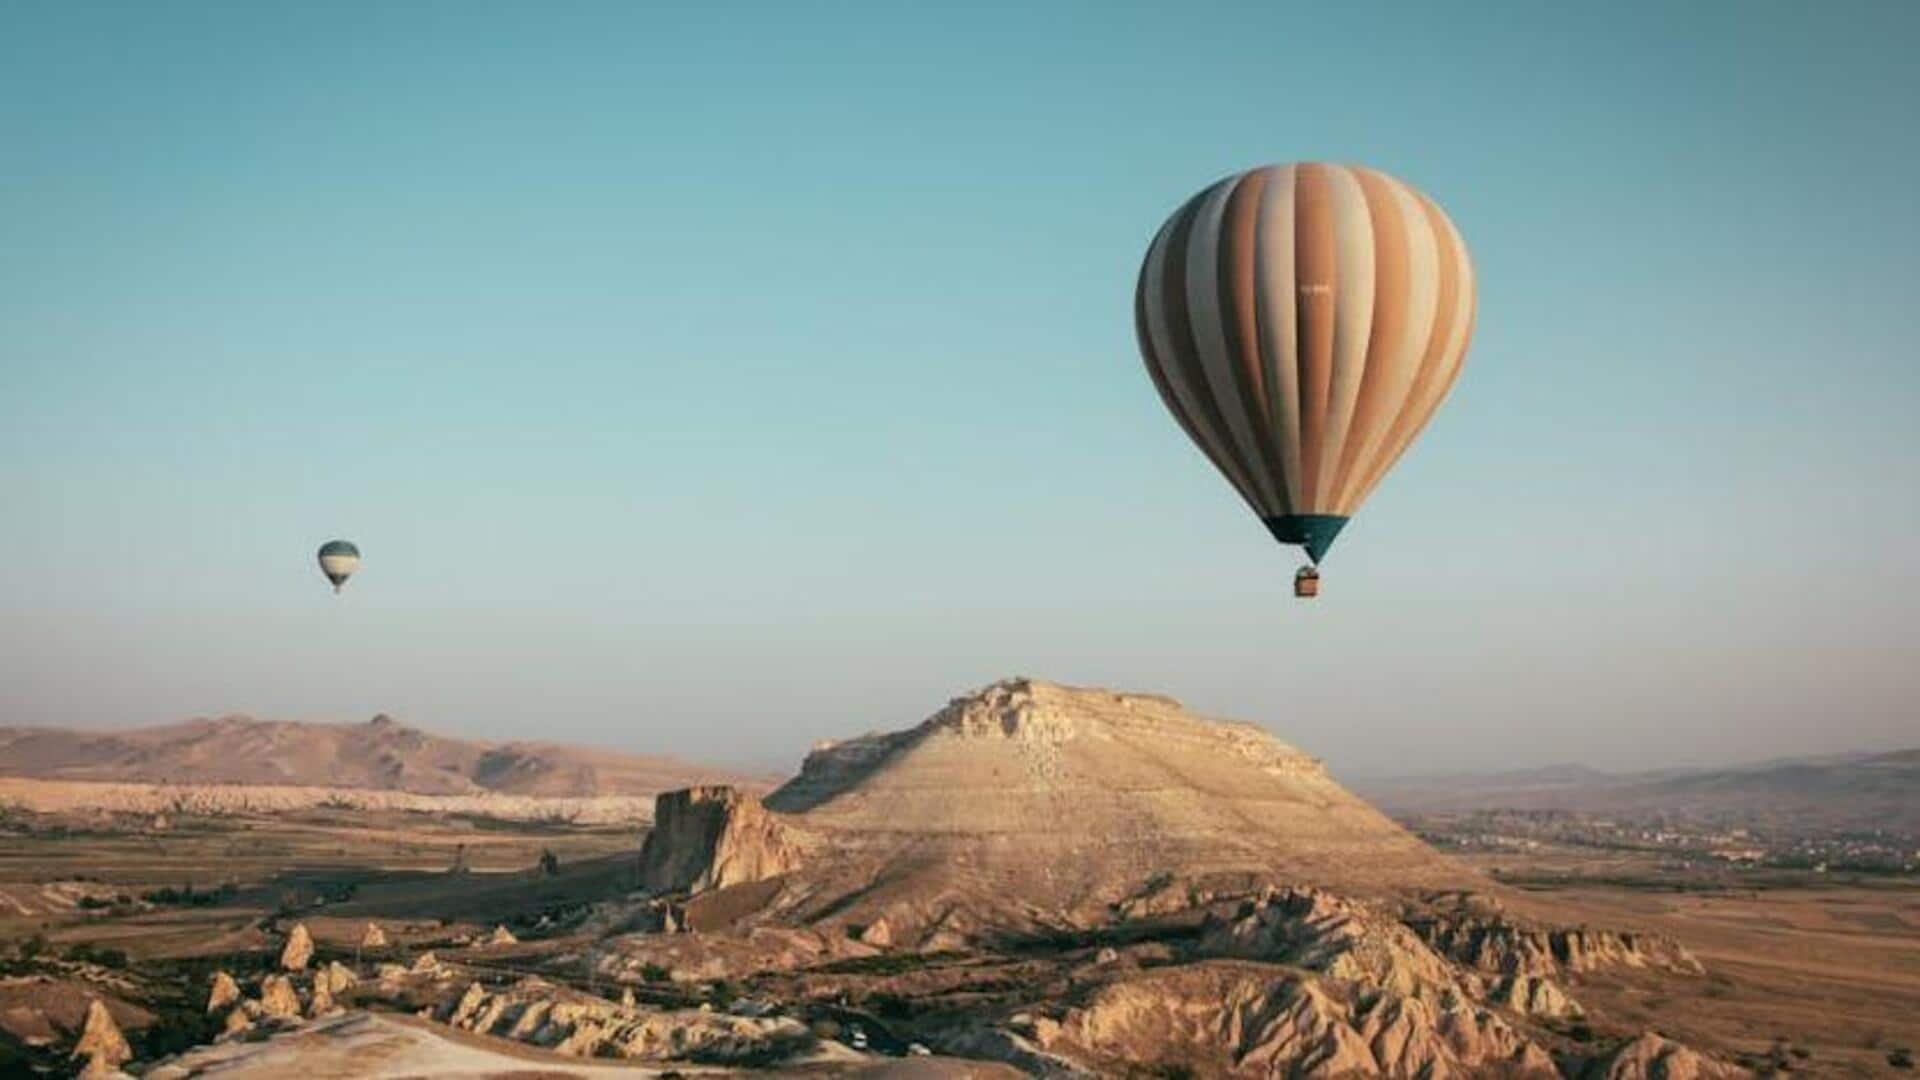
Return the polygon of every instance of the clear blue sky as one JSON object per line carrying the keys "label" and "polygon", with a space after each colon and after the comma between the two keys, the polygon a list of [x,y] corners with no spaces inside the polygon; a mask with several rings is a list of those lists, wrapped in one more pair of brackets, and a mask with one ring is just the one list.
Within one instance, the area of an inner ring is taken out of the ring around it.
{"label": "clear blue sky", "polygon": [[[218,713],[356,720],[382,709],[449,733],[567,739],[784,768],[815,739],[912,723],[959,691],[1012,672],[1172,693],[1205,710],[1255,719],[1349,772],[1400,772],[1574,760],[1616,768],[1918,743],[1920,213],[1919,4],[1294,5],[13,4],[0,21],[0,721],[114,726]],[[1476,257],[1480,330],[1454,398],[1341,539],[1317,605],[1287,597],[1293,565],[1164,414],[1135,353],[1129,304],[1139,257],[1163,217],[1192,190],[1241,167],[1303,158],[1371,163],[1422,187],[1450,211]],[[365,570],[337,601],[313,567],[313,548],[334,535],[361,543]]]}

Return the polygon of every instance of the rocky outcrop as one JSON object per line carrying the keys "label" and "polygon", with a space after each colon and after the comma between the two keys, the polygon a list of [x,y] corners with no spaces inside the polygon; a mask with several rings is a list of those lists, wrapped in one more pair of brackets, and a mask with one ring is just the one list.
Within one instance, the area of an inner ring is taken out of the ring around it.
{"label": "rocky outcrop", "polygon": [[358,978],[355,973],[337,961],[333,961],[315,974],[316,990],[322,986],[331,994],[338,994],[357,985]]}
{"label": "rocky outcrop", "polygon": [[1435,949],[1469,966],[1491,973],[1545,975],[1623,968],[1643,968],[1688,975],[1704,974],[1704,967],[1677,941],[1658,935],[1593,929],[1525,926],[1499,917],[1445,916],[1411,920],[1411,924]]}
{"label": "rocky outcrop", "polygon": [[1581,1080],[1723,1080],[1753,1075],[1748,1070],[1707,1056],[1653,1032],[1646,1032],[1604,1056],[1591,1062],[1578,1074]]}
{"label": "rocky outcrop", "polygon": [[325,980],[316,978],[310,993],[305,1013],[308,1018],[318,1018],[332,1014],[339,1010],[334,1000],[330,987]]}
{"label": "rocky outcrop", "polygon": [[205,1011],[210,1015],[218,1013],[231,1007],[241,999],[241,992],[238,985],[226,971],[216,971],[212,979]]}
{"label": "rocky outcrop", "polygon": [[289,934],[279,959],[280,969],[287,971],[304,971],[312,959],[314,952],[314,943],[304,923],[296,923]]}
{"label": "rocky outcrop", "polygon": [[223,1022],[222,1036],[242,1036],[253,1029],[256,1023],[257,1005],[252,1010],[247,1007],[256,1003],[246,1002],[234,1007],[228,1014]]}
{"label": "rocky outcrop", "polygon": [[1512,975],[1498,980],[1487,997],[1491,1003],[1503,1006],[1519,1014],[1550,1019],[1575,1019],[1584,1015],[1583,1008],[1547,977],[1534,975]]}
{"label": "rocky outcrop", "polygon": [[1214,961],[1132,977],[1103,987],[1082,1007],[1070,1009],[1059,1022],[1036,1021],[1033,1034],[1041,1047],[1089,1063],[1103,1073],[1133,1067],[1191,1070],[1194,1074],[1233,1077],[1375,1075],[1426,1079],[1501,1074],[1548,1077],[1558,1075],[1548,1054],[1495,1015],[1459,999],[1442,1002],[1387,992],[1352,993],[1340,985],[1273,966]]}
{"label": "rocky outcrop", "polygon": [[296,1018],[300,1015],[301,1007],[298,995],[290,979],[284,975],[270,975],[262,980],[258,1005],[263,1016],[279,1018]]}
{"label": "rocky outcrop", "polygon": [[497,925],[482,944],[493,947],[508,946],[518,944],[518,939],[503,925]]}
{"label": "rocky outcrop", "polygon": [[779,876],[801,865],[802,847],[789,828],[763,807],[758,800],[729,786],[709,786],[664,793],[656,801],[653,827],[642,848],[640,874],[642,886],[654,892],[697,893]]}
{"label": "rocky outcrop", "polygon": [[613,940],[601,966],[602,972],[627,981],[641,981],[649,970],[664,970],[672,981],[684,983],[736,978],[759,972],[795,970],[834,958],[873,956],[876,949],[845,937],[833,938],[808,930],[769,926],[752,928],[743,933],[709,934],[638,934]]}
{"label": "rocky outcrop", "polygon": [[[1674,941],[1656,935],[1551,925],[1556,906],[1523,899],[1430,848],[1334,782],[1317,761],[1251,725],[1205,719],[1162,697],[1008,680],[957,699],[915,728],[817,746],[796,778],[760,803],[723,787],[663,795],[641,861],[646,892],[604,904],[583,926],[609,940],[597,970],[627,982],[671,982],[676,990],[748,976],[813,1000],[896,1010],[904,1033],[945,1051],[994,1057],[1036,1075],[1388,1076],[1425,1078],[1558,1075],[1547,1042],[1585,1067],[1565,1022],[1585,1016],[1566,988],[1609,968],[1697,976],[1701,966]],[[461,1022],[530,1039],[561,1015],[586,1018],[555,1037],[574,1049],[608,1046],[608,1019],[551,998],[521,1004],[475,987]],[[1646,1047],[1621,1056],[1621,1068],[1686,1069],[1692,1059]]]}
{"label": "rocky outcrop", "polygon": [[1202,956],[1235,957],[1286,963],[1324,973],[1332,977],[1411,996],[1468,995],[1477,988],[1464,987],[1452,966],[1407,926],[1368,904],[1343,899],[1318,890],[1289,888],[1243,904],[1232,918],[1212,919],[1204,926],[1197,951]]}
{"label": "rocky outcrop", "polygon": [[705,1064],[768,1064],[798,1056],[813,1048],[815,1040],[805,1026],[789,1018],[744,1017],[720,1012],[691,1010],[637,1012],[620,1004],[566,990],[537,979],[528,979],[495,994],[476,982],[442,1012],[442,1019],[456,1028],[529,1042],[572,1057],[611,1057],[644,1061],[693,1061]]}
{"label": "rocky outcrop", "polygon": [[[791,873],[773,918],[859,932],[884,920],[891,948],[926,949],[937,935],[946,946],[1106,923],[1145,882],[1192,873],[1313,884],[1346,895],[1386,895],[1406,890],[1491,887],[1475,870],[1443,857],[1340,786],[1318,761],[1254,725],[1202,717],[1165,698],[1012,678],[956,699],[914,728],[819,745],[795,778],[764,801],[785,825],[834,857]],[[1157,890],[1151,902],[1178,901],[1177,890]]]}
{"label": "rocky outcrop", "polygon": [[120,1064],[133,1058],[132,1051],[109,1010],[98,999],[89,1002],[82,1032],[73,1049],[72,1056],[87,1061],[84,1074],[112,1074]]}
{"label": "rocky outcrop", "polygon": [[382,949],[388,947],[388,938],[378,923],[368,922],[359,946],[364,949]]}
{"label": "rocky outcrop", "polygon": [[1441,1003],[1389,994],[1357,1011],[1355,1021],[1380,1071],[1388,1076],[1430,1078],[1498,1072],[1545,1077],[1557,1075],[1552,1058],[1499,1017],[1458,998]]}

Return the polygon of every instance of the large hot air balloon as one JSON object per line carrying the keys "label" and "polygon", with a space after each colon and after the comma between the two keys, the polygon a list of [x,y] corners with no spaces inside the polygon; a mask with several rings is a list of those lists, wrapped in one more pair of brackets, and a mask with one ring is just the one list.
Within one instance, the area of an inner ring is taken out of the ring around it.
{"label": "large hot air balloon", "polygon": [[[1341,529],[1432,416],[1460,372],[1475,318],[1475,285],[1467,250],[1450,220],[1432,200],[1391,176],[1357,166],[1304,163],[1258,168],[1226,178],[1191,198],[1164,223],[1146,254],[1136,293],[1136,330],[1148,372],[1173,417],[1283,544],[1300,545],[1317,566]],[[1295,580],[1297,595],[1317,593],[1318,569],[1308,565]]]}
{"label": "large hot air balloon", "polygon": [[360,562],[360,552],[354,544],[345,540],[331,540],[320,547],[317,557],[323,573],[331,583],[336,594],[340,592],[342,586],[357,569]]}

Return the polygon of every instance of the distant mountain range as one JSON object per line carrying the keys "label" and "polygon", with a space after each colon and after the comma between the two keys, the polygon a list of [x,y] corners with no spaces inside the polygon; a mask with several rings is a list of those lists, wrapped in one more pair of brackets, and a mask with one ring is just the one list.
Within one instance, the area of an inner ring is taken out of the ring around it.
{"label": "distant mountain range", "polygon": [[1388,778],[1352,782],[1353,788],[1389,812],[1403,815],[1494,809],[1545,809],[1641,816],[1660,814],[1759,822],[1791,816],[1800,824],[1920,831],[1920,748],[1893,751],[1778,760],[1736,767],[1609,773],[1574,764],[1515,771]]}
{"label": "distant mountain range", "polygon": [[436,736],[381,715],[362,725],[272,721],[233,716],[111,732],[91,732],[35,727],[0,727],[0,775],[47,779],[194,785],[229,784],[336,787],[444,795],[495,793],[540,797],[643,795],[703,783],[735,783],[754,790],[769,787],[764,778],[694,765],[668,757],[631,754],[542,742],[493,743]]}

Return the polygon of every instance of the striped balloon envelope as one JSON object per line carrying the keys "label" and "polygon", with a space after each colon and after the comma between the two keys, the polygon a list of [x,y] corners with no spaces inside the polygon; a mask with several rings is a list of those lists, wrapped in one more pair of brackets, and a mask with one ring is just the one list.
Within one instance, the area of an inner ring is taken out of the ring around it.
{"label": "striped balloon envelope", "polygon": [[1136,292],[1136,330],[1148,372],[1173,417],[1282,543],[1301,545],[1314,563],[1434,414],[1461,370],[1475,318],[1475,284],[1468,253],[1453,223],[1431,199],[1391,176],[1358,166],[1302,163],[1258,168],[1226,178],[1189,199],[1160,229],[1145,257]]}
{"label": "striped balloon envelope", "polygon": [[343,584],[360,566],[360,553],[356,545],[349,541],[336,539],[323,544],[316,555],[324,575],[332,585],[335,593],[339,593]]}

